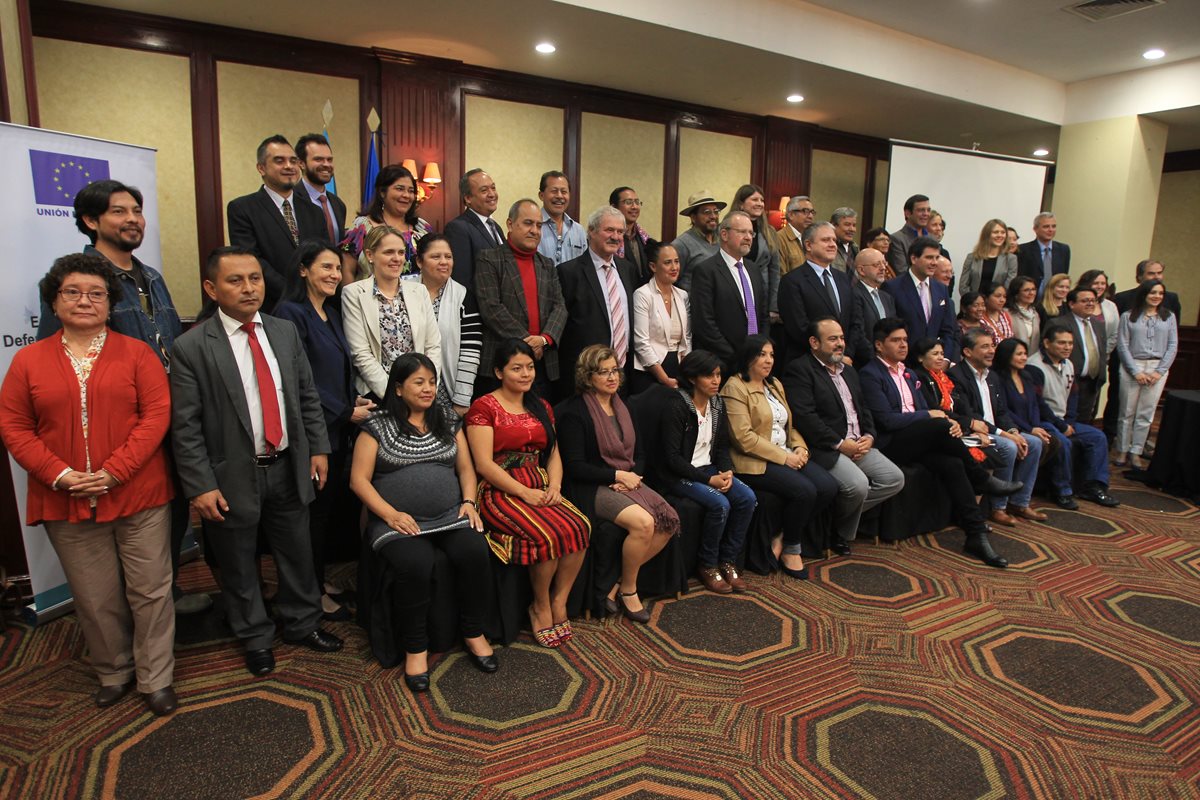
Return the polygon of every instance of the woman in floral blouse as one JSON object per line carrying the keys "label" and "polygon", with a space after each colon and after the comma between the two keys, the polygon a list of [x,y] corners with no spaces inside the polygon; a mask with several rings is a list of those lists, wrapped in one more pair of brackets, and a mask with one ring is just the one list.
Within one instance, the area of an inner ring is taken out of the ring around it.
{"label": "woman in floral blouse", "polygon": [[365,247],[367,235],[378,226],[388,226],[398,231],[404,243],[404,252],[402,274],[416,273],[418,267],[416,261],[416,245],[421,238],[432,231],[431,225],[416,214],[420,203],[419,191],[415,177],[402,165],[388,165],[381,170],[376,178],[371,201],[351,223],[339,247],[345,255],[343,269],[348,281],[371,276],[373,268]]}

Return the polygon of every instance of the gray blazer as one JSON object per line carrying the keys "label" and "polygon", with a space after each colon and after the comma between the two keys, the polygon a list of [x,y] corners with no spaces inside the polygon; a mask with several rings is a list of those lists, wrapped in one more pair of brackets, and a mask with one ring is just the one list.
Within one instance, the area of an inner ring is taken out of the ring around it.
{"label": "gray blazer", "polygon": [[[960,297],[971,291],[980,292],[980,282],[983,266],[983,259],[978,258],[972,253],[965,258],[957,286]],[[999,255],[993,277],[992,284],[1001,283],[1007,288],[1010,281],[1018,275],[1018,266],[1016,254],[1004,253]]]}
{"label": "gray blazer", "polygon": [[[172,441],[178,472],[186,496],[191,498],[219,488],[229,505],[225,525],[239,528],[257,526],[261,509],[257,486],[254,444],[248,406],[234,355],[219,318],[215,315],[176,339],[172,351]],[[307,356],[293,323],[263,314],[261,318],[265,333],[278,362],[282,381],[290,453],[300,502],[311,503],[315,493],[310,471],[310,455],[330,453],[323,413]]]}

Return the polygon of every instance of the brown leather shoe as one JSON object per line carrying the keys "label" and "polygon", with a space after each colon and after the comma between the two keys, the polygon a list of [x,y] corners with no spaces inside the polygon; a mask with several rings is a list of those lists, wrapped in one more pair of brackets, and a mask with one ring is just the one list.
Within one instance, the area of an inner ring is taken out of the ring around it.
{"label": "brown leather shoe", "polygon": [[134,686],[134,682],[132,680],[124,684],[103,686],[94,694],[94,701],[97,707],[104,708],[114,705],[132,690]]}
{"label": "brown leather shoe", "polygon": [[1024,507],[1008,506],[1008,514],[1013,517],[1027,520],[1040,522],[1048,519],[1047,515],[1030,507]]}
{"label": "brown leather shoe", "polygon": [[733,592],[733,588],[730,584],[726,582],[720,570],[715,567],[700,567],[696,573],[706,589],[715,593],[722,594],[728,594]]}
{"label": "brown leather shoe", "polygon": [[726,562],[719,565],[719,570],[722,576],[734,592],[743,593],[749,591],[749,586],[740,576],[736,565],[730,562]]}
{"label": "brown leather shoe", "polygon": [[1001,525],[1011,527],[1015,526],[1015,519],[1002,509],[993,509],[989,516],[989,521]]}

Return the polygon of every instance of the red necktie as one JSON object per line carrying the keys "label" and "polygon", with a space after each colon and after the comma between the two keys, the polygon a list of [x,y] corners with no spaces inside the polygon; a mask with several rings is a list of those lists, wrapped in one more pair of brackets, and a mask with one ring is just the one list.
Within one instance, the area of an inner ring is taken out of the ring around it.
{"label": "red necktie", "polygon": [[329,236],[331,244],[338,245],[338,240],[333,219],[328,199],[326,195],[323,193],[318,197],[325,216]]}
{"label": "red necktie", "polygon": [[248,336],[261,403],[265,438],[269,454],[275,451],[282,440],[283,433],[280,409],[272,374],[263,349],[255,333],[255,323],[249,322],[241,326]]}

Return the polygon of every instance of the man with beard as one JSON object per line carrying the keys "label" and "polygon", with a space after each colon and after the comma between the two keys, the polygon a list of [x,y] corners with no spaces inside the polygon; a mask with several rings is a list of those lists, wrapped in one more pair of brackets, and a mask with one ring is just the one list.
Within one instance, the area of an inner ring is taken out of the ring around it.
{"label": "man with beard", "polygon": [[334,158],[327,140],[322,134],[310,133],[300,138],[295,145],[296,154],[300,161],[304,175],[302,179],[303,186],[309,197],[322,213],[330,240],[336,244],[341,240],[345,228],[346,210],[345,203],[335,194],[327,190],[327,185],[334,180]]}
{"label": "man with beard", "polygon": [[692,225],[689,229],[678,236],[671,244],[676,249],[680,262],[680,275],[676,286],[685,291],[690,291],[694,267],[699,263],[716,255],[720,248],[720,243],[717,237],[717,228],[720,220],[719,213],[727,204],[714,199],[708,191],[701,191],[689,196],[687,205],[678,213],[691,219]]}

